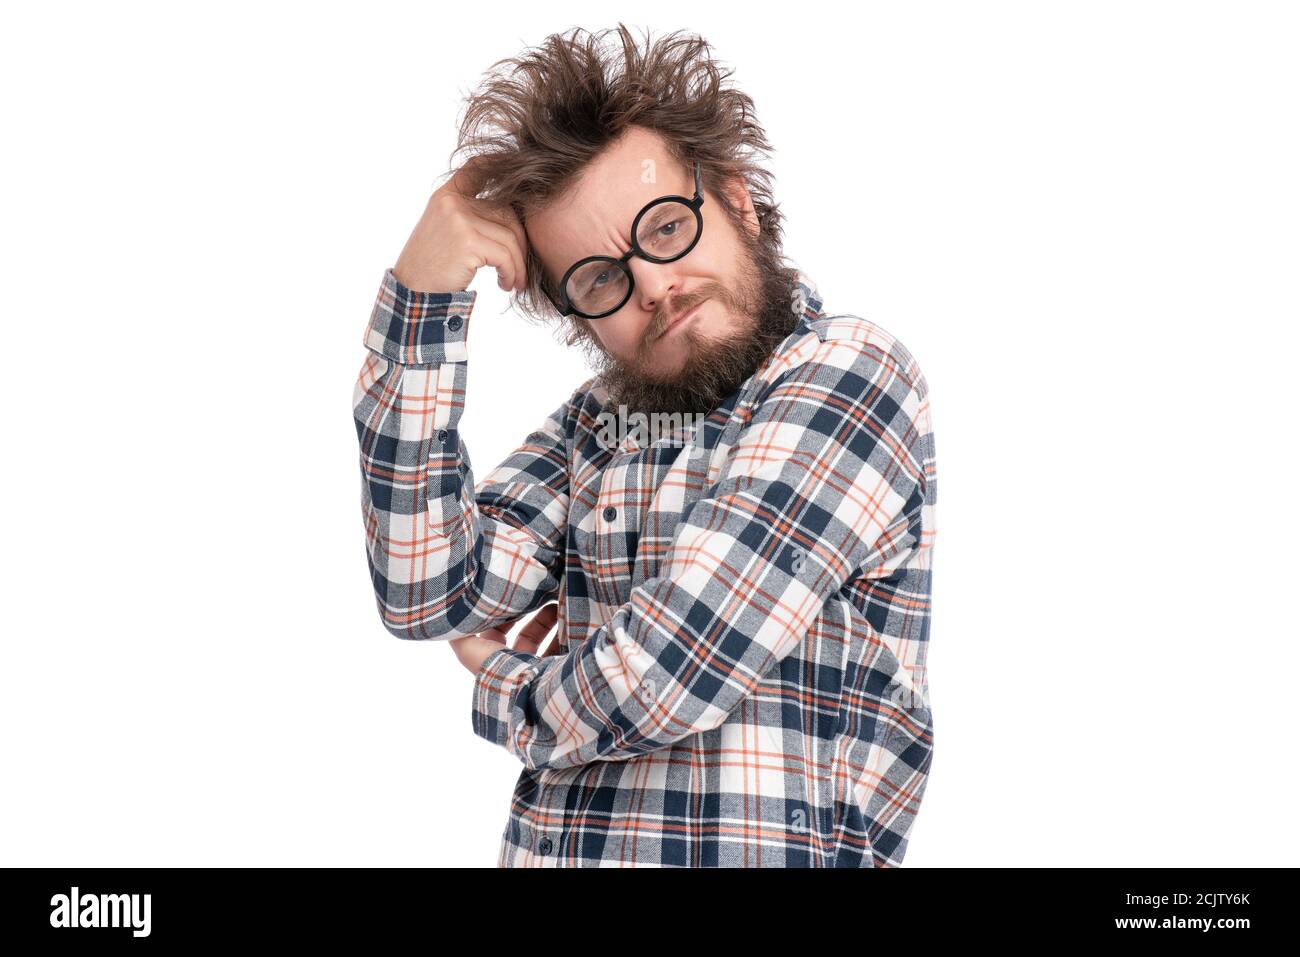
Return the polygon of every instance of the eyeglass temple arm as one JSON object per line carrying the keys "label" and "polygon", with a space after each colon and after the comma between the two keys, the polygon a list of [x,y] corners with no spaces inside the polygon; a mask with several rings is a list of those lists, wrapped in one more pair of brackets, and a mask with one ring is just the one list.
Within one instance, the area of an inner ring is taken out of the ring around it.
{"label": "eyeglass temple arm", "polygon": [[546,279],[543,274],[539,283],[540,288],[548,300],[551,304],[561,316],[566,316],[572,314],[572,308],[566,308],[556,301],[549,291],[546,286]]}

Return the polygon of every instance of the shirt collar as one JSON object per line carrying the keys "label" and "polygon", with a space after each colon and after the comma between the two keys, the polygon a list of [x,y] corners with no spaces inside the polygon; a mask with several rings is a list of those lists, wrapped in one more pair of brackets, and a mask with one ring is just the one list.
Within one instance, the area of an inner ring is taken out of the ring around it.
{"label": "shirt collar", "polygon": [[811,276],[803,270],[796,267],[796,299],[802,302],[804,307],[801,314],[805,319],[812,319],[823,314],[823,301],[819,291]]}

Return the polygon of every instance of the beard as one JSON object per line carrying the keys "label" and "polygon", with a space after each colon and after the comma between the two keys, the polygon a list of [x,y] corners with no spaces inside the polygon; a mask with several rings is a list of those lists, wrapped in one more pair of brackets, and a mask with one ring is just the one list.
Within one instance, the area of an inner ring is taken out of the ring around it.
{"label": "beard", "polygon": [[674,317],[696,305],[684,296],[673,302],[671,312],[665,303],[650,325],[634,359],[625,362],[600,349],[596,357],[598,380],[607,390],[614,406],[624,405],[629,413],[707,414],[717,408],[749,378],[796,327],[801,317],[794,304],[798,272],[783,265],[783,258],[775,244],[765,243],[742,228],[743,260],[736,289],[715,283],[703,287],[692,297],[698,301],[712,298],[742,320],[741,327],[715,339],[701,334],[695,326],[681,330],[688,356],[682,367],[672,374],[652,373],[647,366],[655,335]]}

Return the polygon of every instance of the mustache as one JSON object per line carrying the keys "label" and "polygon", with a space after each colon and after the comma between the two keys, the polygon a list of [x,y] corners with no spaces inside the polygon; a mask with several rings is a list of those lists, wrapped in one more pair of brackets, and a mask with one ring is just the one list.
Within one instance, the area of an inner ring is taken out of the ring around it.
{"label": "mustache", "polygon": [[794,327],[799,318],[790,307],[794,286],[795,272],[767,262],[768,269],[762,269],[744,295],[756,294],[756,301],[737,301],[729,290],[701,289],[672,303],[677,308],[650,325],[652,329],[666,327],[671,321],[710,297],[725,304],[734,302],[733,312],[742,307],[753,316],[747,327],[717,339],[702,338],[689,329],[684,332],[692,353],[677,374],[665,377],[646,373],[637,359],[628,364],[604,353],[599,377],[615,403],[622,403],[633,411],[706,413],[713,410],[746,379]]}
{"label": "mustache", "polygon": [[730,297],[722,287],[715,283],[694,293],[681,295],[669,303],[661,304],[654,314],[641,343],[642,350],[646,350],[678,318],[689,312],[705,301],[712,299],[720,300],[724,306],[731,306]]}

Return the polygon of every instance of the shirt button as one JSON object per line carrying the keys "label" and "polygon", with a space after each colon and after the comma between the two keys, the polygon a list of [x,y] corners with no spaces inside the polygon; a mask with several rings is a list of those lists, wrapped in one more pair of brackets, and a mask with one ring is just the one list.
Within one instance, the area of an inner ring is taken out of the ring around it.
{"label": "shirt button", "polygon": [[445,443],[447,439],[448,435],[447,430],[443,429],[439,429],[437,433],[437,438],[440,443]]}
{"label": "shirt button", "polygon": [[452,331],[460,330],[462,323],[462,318],[458,315],[452,315],[447,322],[447,327]]}
{"label": "shirt button", "polygon": [[544,856],[550,853],[553,848],[552,842],[549,837],[543,836],[539,841],[537,847],[538,853]]}
{"label": "shirt button", "polygon": [[603,511],[603,518],[607,521],[613,521],[617,514],[616,508],[612,506],[607,506]]}

